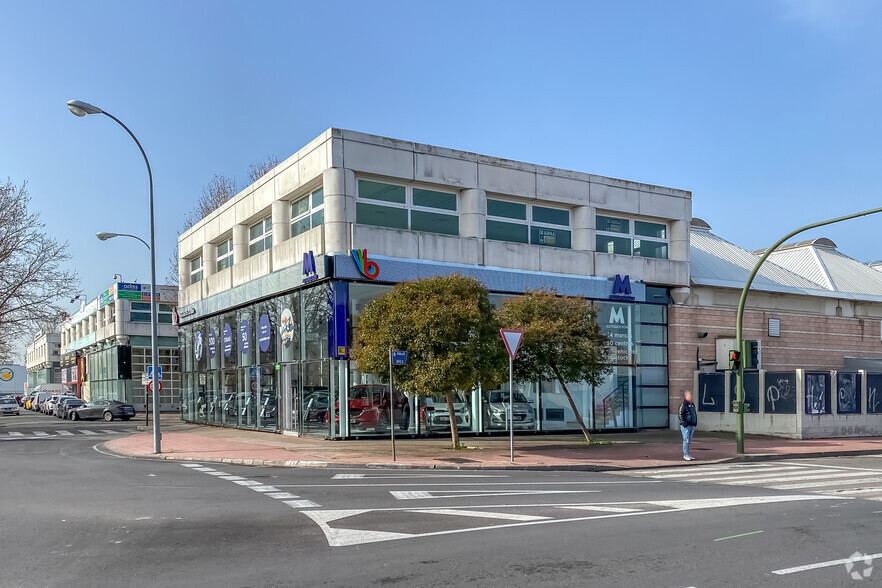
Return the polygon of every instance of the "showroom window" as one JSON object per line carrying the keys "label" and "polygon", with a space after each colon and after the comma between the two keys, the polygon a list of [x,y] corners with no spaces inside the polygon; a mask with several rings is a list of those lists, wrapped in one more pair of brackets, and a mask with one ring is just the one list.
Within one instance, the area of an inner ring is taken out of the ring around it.
{"label": "showroom window", "polygon": [[196,283],[202,280],[203,276],[203,271],[202,256],[199,256],[190,260],[190,284]]}
{"label": "showroom window", "polygon": [[601,215],[596,215],[596,251],[613,254],[628,255],[662,259],[668,259],[668,236],[666,224]]}
{"label": "showroom window", "polygon": [[255,255],[272,247],[272,218],[269,216],[261,221],[249,227],[249,256]]}
{"label": "showroom window", "polygon": [[459,235],[459,224],[456,194],[408,186],[358,180],[358,197],[356,205],[356,223],[391,228],[454,235]]}
{"label": "showroom window", "polygon": [[568,210],[488,198],[487,203],[487,211],[486,230],[488,239],[564,248],[571,248],[570,214]]}
{"label": "showroom window", "polygon": [[216,271],[220,271],[227,268],[231,267],[234,263],[232,239],[228,239],[217,246]]}
{"label": "showroom window", "polygon": [[323,189],[319,189],[292,202],[291,207],[291,236],[293,237],[303,233],[322,224],[324,220],[324,208]]}

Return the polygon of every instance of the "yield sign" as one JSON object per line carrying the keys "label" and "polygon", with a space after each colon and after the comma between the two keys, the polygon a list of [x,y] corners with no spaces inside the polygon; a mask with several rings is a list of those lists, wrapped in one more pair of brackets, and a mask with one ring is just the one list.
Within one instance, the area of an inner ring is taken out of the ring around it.
{"label": "yield sign", "polygon": [[518,329],[503,329],[499,330],[508,353],[511,360],[514,360],[518,352],[525,331]]}

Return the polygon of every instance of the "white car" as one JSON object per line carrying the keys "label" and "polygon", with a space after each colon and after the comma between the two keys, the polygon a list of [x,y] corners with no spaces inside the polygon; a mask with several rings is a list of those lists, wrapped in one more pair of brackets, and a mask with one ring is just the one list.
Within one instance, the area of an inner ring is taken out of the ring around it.
{"label": "white car", "polygon": [[[490,391],[486,400],[484,415],[484,425],[486,429],[507,429],[508,425],[507,415],[509,399],[508,391]],[[535,411],[530,401],[520,391],[515,391],[512,409],[512,422],[514,430],[531,429],[535,428]]]}
{"label": "white car", "polygon": [[[446,395],[438,394],[424,399],[421,414],[426,430],[430,432],[434,430],[450,431],[450,417]],[[458,429],[470,430],[472,425],[471,412],[467,397],[461,393],[456,393],[453,398],[454,418]]]}
{"label": "white car", "polygon": [[20,415],[20,408],[16,400],[12,397],[4,397],[0,399],[0,414],[5,415]]}

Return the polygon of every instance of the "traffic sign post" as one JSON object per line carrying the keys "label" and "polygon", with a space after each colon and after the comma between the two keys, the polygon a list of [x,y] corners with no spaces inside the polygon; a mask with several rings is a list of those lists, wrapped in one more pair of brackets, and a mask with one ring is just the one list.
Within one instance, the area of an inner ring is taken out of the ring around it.
{"label": "traffic sign post", "polygon": [[508,329],[502,328],[500,332],[510,359],[510,367],[508,421],[510,440],[510,462],[514,464],[513,437],[513,433],[514,429],[513,424],[513,362],[517,354],[524,335],[524,331],[520,329]]}
{"label": "traffic sign post", "polygon": [[395,426],[394,415],[394,405],[393,366],[401,366],[406,365],[408,355],[408,351],[399,351],[393,350],[390,346],[389,355],[389,401],[390,421],[389,421],[392,450],[392,456],[393,462],[396,461],[395,434],[394,433]]}
{"label": "traffic sign post", "polygon": [[[148,364],[147,379],[149,380],[153,380],[153,366]],[[161,381],[163,379],[162,370],[162,366],[157,366],[157,379]]]}

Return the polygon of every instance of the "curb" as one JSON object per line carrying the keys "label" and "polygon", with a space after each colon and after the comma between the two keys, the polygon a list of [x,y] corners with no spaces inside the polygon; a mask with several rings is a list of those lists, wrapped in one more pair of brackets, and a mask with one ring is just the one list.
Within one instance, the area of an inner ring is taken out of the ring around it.
{"label": "curb", "polygon": [[[560,464],[556,465],[530,464],[519,465],[515,464],[473,465],[449,464],[368,463],[344,463],[310,460],[270,460],[210,457],[200,458],[170,454],[148,455],[126,453],[114,450],[102,444],[106,451],[115,455],[136,459],[214,463],[260,467],[370,469],[405,470],[520,471],[567,471],[590,472],[622,472],[636,470],[662,469],[689,466],[683,464],[675,463],[650,466],[618,466],[595,464]],[[847,450],[836,452],[818,452],[798,454],[766,454],[744,455],[714,460],[704,460],[694,465],[703,465],[758,462],[831,457],[842,457],[881,454],[879,449]]]}

